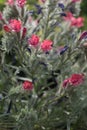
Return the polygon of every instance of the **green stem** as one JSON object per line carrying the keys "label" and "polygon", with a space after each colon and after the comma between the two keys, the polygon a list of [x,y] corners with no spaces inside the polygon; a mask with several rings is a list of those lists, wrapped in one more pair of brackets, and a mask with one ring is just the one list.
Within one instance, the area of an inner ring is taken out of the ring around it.
{"label": "green stem", "polygon": [[46,33],[47,35],[48,28],[49,16],[49,10],[48,10],[47,14],[48,12],[46,22],[44,25],[44,29],[43,38],[42,37],[43,41],[46,37]]}
{"label": "green stem", "polygon": [[67,130],[70,130],[70,121],[68,119],[67,124]]}

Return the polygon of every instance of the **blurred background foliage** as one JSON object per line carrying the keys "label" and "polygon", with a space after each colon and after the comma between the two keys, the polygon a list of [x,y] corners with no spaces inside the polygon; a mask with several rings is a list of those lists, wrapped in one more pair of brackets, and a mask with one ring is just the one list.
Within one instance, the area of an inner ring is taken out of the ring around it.
{"label": "blurred background foliage", "polygon": [[87,16],[87,0],[83,0],[81,7],[82,9],[81,14],[82,12],[82,14]]}
{"label": "blurred background foliage", "polygon": [[81,17],[82,15],[85,19],[84,24],[83,31],[84,29],[87,30],[87,0],[83,0],[81,6]]}

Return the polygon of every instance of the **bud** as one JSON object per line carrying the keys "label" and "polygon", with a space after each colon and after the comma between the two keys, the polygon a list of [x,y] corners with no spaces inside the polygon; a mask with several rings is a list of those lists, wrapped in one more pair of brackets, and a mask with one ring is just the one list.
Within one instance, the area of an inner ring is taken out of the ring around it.
{"label": "bud", "polygon": [[23,84],[23,89],[26,90],[32,90],[33,88],[33,83],[30,81],[24,81]]}

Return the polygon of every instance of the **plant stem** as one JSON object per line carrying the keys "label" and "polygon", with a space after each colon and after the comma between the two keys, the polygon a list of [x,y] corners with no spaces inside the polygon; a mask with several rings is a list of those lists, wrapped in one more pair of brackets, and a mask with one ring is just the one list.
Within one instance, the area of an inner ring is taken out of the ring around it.
{"label": "plant stem", "polygon": [[68,119],[67,124],[67,130],[70,130],[70,121]]}

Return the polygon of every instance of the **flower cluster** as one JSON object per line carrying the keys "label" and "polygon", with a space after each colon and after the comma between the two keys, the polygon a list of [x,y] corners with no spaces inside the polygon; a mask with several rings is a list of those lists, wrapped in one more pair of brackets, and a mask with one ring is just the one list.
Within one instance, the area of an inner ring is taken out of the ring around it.
{"label": "flower cluster", "polygon": [[26,3],[26,0],[16,0],[17,4],[19,7],[23,7]]}
{"label": "flower cluster", "polygon": [[23,8],[27,1],[25,0],[15,0],[17,1],[11,0],[7,0],[6,4],[11,5],[9,6],[13,6],[15,4],[22,8]]}
{"label": "flower cluster", "polygon": [[81,17],[75,18],[71,12],[68,12],[64,18],[66,21],[70,22],[70,25],[78,28],[82,27],[84,24],[84,18]]}
{"label": "flower cluster", "polygon": [[10,31],[15,32],[20,32],[21,28],[22,28],[22,24],[20,20],[13,19],[12,18],[6,26],[6,23],[3,27],[6,32],[12,32]]}
{"label": "flower cluster", "polygon": [[[51,50],[52,48],[53,50],[53,41],[49,39],[46,39],[42,40],[38,35],[34,34],[30,35],[32,36],[27,36],[28,38],[27,42],[29,47],[33,47],[37,49],[38,47],[38,50],[42,50],[43,52],[47,52]],[[19,20],[14,18],[15,19],[10,19],[7,23],[3,25],[3,30],[4,28],[5,32],[9,33],[13,32],[18,33],[18,31],[21,35],[21,39],[26,38],[27,32],[29,30],[25,27],[20,19]],[[81,17],[75,18],[71,12],[63,12],[66,14],[63,18],[63,20],[69,22],[71,27],[75,27],[79,28],[83,26],[84,19]],[[82,83],[83,79],[84,76],[82,75],[77,74],[73,74],[70,78],[64,80],[63,85],[65,87],[69,86],[70,85],[76,86]],[[25,0],[8,0],[7,3],[8,5],[12,5],[11,6],[16,4],[16,6],[23,8],[27,1]],[[66,45],[64,46],[58,46],[57,53],[57,54],[61,55],[66,51],[67,51],[69,47]],[[29,88],[25,86],[29,86],[29,82],[27,81],[23,83],[23,85],[24,89]],[[30,15],[28,18],[28,22],[32,25],[33,21],[32,17]],[[62,10],[63,11],[65,7],[64,6],[62,3],[63,2],[58,3],[59,6]],[[74,2],[74,3],[79,2],[81,1],[79,0],[72,0],[71,3]],[[41,8],[42,11],[43,8],[38,5],[36,5],[37,8]],[[3,18],[1,11],[0,13],[0,18],[2,21],[2,16]],[[43,0],[39,2],[45,3],[46,1],[47,0]],[[83,34],[80,38],[80,40],[84,37]],[[82,78],[82,80],[79,79]],[[37,26],[39,23],[36,25]]]}
{"label": "flower cluster", "polygon": [[[45,40],[41,43],[39,44],[41,44],[40,48],[45,52],[49,51],[53,48],[52,47],[53,42],[50,40]],[[40,39],[37,35],[33,34],[28,40],[28,44],[33,46],[34,47],[38,46],[40,41]]]}

